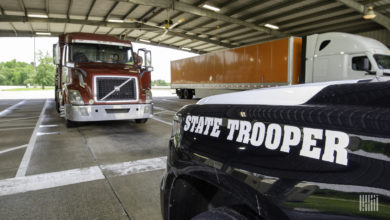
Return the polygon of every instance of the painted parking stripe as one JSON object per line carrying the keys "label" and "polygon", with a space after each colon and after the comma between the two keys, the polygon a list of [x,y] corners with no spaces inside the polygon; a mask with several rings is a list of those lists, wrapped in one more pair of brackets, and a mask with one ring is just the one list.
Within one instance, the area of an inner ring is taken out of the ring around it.
{"label": "painted parking stripe", "polygon": [[27,144],[26,144],[24,145],[23,145],[15,147],[9,148],[5,150],[0,151],[0,154],[2,154],[16,150],[24,148],[28,147],[27,146]]}
{"label": "painted parking stripe", "polygon": [[19,130],[32,129],[36,127],[15,127],[13,128],[0,128],[0,131],[4,131]]}
{"label": "painted parking stripe", "polygon": [[17,108],[19,106],[25,103],[26,101],[27,100],[23,100],[15,104],[0,112],[0,117],[3,117],[7,115]]}
{"label": "painted parking stripe", "polygon": [[94,166],[85,168],[62,171],[42,174],[17,177],[9,179],[0,180],[0,196],[10,195],[27,192],[52,188],[62,186],[81,183],[98,180],[105,179],[103,172],[108,176],[120,176],[139,173],[166,169],[166,157],[159,157],[157,158],[153,158],[108,165]]}
{"label": "painted parking stripe", "polygon": [[172,111],[161,107],[155,106],[154,105],[153,109],[164,111],[173,113],[177,113],[174,111]]}
{"label": "painted parking stripe", "polygon": [[47,98],[40,114],[38,122],[37,122],[32,135],[28,144],[27,148],[25,152],[22,160],[19,166],[16,176],[17,177],[25,176],[31,157],[33,150],[35,146],[37,135],[39,128],[40,125],[44,117],[44,113],[48,104],[48,101]]}
{"label": "painted parking stripe", "polygon": [[105,179],[101,171],[97,166],[81,169],[76,169],[51,173],[42,174],[29,176],[23,176],[10,179],[0,180],[0,196],[10,195],[14,194],[51,188],[68,185],[103,179]]}
{"label": "painted parking stripe", "polygon": [[171,126],[172,126],[172,123],[170,122],[165,121],[156,117],[152,117],[151,119],[155,120],[168,125]]}
{"label": "painted parking stripe", "polygon": [[107,173],[111,176],[120,176],[138,173],[157,170],[165,169],[166,167],[166,161],[167,157],[161,157],[157,158],[154,158],[135,161],[132,161],[121,163],[109,165],[104,165],[100,166],[106,174]]}

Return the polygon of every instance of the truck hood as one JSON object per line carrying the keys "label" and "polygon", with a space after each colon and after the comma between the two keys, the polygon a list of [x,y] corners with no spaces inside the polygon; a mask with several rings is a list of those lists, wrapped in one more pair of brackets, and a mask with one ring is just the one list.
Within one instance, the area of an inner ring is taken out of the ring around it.
{"label": "truck hood", "polygon": [[78,69],[82,71],[80,72],[86,72],[82,74],[95,75],[105,75],[109,74],[109,75],[113,74],[118,75],[123,75],[136,74],[140,73],[136,69],[129,65],[121,64],[101,63],[96,63],[90,64],[85,63],[87,64],[77,64],[76,67]]}
{"label": "truck hood", "polygon": [[256,105],[266,105],[287,106],[300,105],[306,103],[317,95],[326,88],[327,88],[333,85],[346,84],[356,84],[364,82],[383,81],[390,80],[390,77],[381,77],[381,78],[350,80],[335,81],[315,83],[304,84],[289,86],[284,86],[269,88],[257,89],[225,94],[217,95],[204,98],[196,103],[200,105],[211,104]]}

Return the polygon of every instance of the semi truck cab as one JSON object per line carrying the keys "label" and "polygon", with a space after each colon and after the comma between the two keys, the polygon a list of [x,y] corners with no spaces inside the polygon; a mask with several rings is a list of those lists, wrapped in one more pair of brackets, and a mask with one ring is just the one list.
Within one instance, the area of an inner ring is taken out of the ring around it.
{"label": "semi truck cab", "polygon": [[378,41],[371,38],[345,33],[332,33],[317,34],[311,35],[303,39],[303,43],[306,47],[305,69],[301,73],[305,75],[305,83],[341,80],[350,79],[371,78],[374,76],[380,77],[384,75],[390,75],[390,51],[385,45]]}
{"label": "semi truck cab", "polygon": [[138,123],[145,123],[152,115],[151,71],[153,70],[151,63],[151,52],[145,49],[140,49],[137,54],[133,52],[131,41],[120,40],[115,37],[102,35],[81,33],[62,34],[59,38],[59,42],[53,46],[54,61],[57,67],[55,89],[55,98],[57,111],[61,113],[66,120],[68,125],[74,125],[74,122],[115,120],[123,120],[134,119]]}

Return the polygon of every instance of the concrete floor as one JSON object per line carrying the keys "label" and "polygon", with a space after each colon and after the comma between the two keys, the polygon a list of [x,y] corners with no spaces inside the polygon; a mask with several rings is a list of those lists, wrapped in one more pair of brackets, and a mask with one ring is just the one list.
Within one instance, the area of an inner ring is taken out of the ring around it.
{"label": "concrete floor", "polygon": [[[161,177],[164,171],[173,114],[184,105],[194,103],[198,100],[180,100],[175,97],[158,97],[154,99],[155,116],[145,124],[137,124],[132,121],[117,121],[84,123],[74,128],[65,128],[64,118],[60,118],[54,108],[54,100],[0,100],[0,219],[152,219],[161,219],[159,188]],[[47,101],[46,108],[42,110]]]}

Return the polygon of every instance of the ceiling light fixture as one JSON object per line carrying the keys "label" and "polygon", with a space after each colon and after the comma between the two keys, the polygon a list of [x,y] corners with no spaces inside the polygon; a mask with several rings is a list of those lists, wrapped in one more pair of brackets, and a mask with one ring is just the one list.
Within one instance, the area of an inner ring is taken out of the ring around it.
{"label": "ceiling light fixture", "polygon": [[209,4],[205,4],[201,7],[217,12],[221,11],[220,10],[220,9],[214,6],[208,5]]}
{"label": "ceiling light fixture", "polygon": [[139,41],[149,43],[152,41],[144,39],[139,39]]}
{"label": "ceiling light fixture", "polygon": [[377,16],[376,15],[373,9],[373,6],[367,6],[369,7],[365,7],[363,18],[369,20],[369,19],[373,19]]}
{"label": "ceiling light fixture", "polygon": [[36,35],[49,36],[52,34],[48,32],[36,32]]}
{"label": "ceiling light fixture", "polygon": [[124,23],[124,20],[114,19],[109,19],[108,22],[119,23]]}
{"label": "ceiling light fixture", "polygon": [[44,14],[29,14],[26,16],[30,17],[37,18],[48,18],[48,15]]}
{"label": "ceiling light fixture", "polygon": [[280,28],[278,26],[270,24],[265,24],[264,26],[271,29],[277,30]]}

